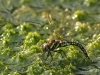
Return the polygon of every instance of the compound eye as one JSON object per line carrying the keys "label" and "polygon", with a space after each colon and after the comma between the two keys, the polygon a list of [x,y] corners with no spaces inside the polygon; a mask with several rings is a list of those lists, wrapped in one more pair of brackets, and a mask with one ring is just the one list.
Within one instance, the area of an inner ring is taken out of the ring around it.
{"label": "compound eye", "polygon": [[48,49],[48,45],[46,43],[42,45],[42,48],[43,52],[47,51]]}

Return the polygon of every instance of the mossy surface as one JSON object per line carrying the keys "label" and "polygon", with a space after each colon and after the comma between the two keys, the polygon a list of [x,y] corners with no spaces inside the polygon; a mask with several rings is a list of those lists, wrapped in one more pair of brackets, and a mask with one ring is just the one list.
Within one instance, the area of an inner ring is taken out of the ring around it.
{"label": "mossy surface", "polygon": [[[98,0],[92,1],[94,0],[77,0],[77,2],[73,0],[23,0],[19,1],[13,0],[7,0],[5,1],[1,0],[0,3],[0,54],[0,75],[51,75],[76,75],[80,74],[87,75],[99,75],[100,73],[100,21],[100,13],[97,11],[100,9],[99,6],[100,2],[97,3]],[[45,58],[47,57],[47,53],[43,53],[41,46],[45,43],[53,39],[78,42],[85,48],[91,60],[87,59],[78,47],[72,46],[63,47],[61,48],[65,53],[68,56],[62,58],[61,54],[52,52],[53,58],[53,60],[50,56],[45,62]]]}

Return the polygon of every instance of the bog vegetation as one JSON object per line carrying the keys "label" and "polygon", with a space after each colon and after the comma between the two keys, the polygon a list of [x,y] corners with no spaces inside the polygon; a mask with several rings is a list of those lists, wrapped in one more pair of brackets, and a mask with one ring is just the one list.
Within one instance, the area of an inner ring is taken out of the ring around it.
{"label": "bog vegetation", "polygon": [[[100,1],[98,0],[0,0],[0,75],[82,75],[80,74],[87,75],[100,75]],[[87,59],[79,50],[79,48],[72,46],[63,47],[61,48],[65,53],[67,55],[66,57],[62,57],[59,53],[53,53],[52,51],[53,59],[49,56],[47,60],[45,60],[47,53],[43,53],[41,46],[52,39],[62,40],[73,41],[77,42],[84,46],[86,50],[88,55],[91,60]]]}

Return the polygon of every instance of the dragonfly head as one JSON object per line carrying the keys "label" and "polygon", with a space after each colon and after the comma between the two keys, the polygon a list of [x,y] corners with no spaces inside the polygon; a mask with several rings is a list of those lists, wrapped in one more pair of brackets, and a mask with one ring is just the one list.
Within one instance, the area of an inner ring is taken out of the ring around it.
{"label": "dragonfly head", "polygon": [[42,48],[43,52],[47,52],[49,49],[47,42],[46,44],[45,42],[42,46]]}

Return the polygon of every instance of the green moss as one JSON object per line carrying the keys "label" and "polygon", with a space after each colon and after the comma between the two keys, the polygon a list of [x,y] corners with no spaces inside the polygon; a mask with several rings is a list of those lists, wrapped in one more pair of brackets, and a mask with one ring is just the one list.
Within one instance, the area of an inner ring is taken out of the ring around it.
{"label": "green moss", "polygon": [[19,73],[15,72],[11,72],[10,75],[22,75]]}
{"label": "green moss", "polygon": [[11,61],[14,63],[18,63],[16,64],[24,62],[28,59],[27,58],[24,54],[16,54],[16,55],[12,57]]}
{"label": "green moss", "polygon": [[4,65],[0,60],[0,68],[4,67]]}
{"label": "green moss", "polygon": [[14,51],[8,48],[4,48],[6,49],[3,49],[2,54],[3,56],[7,56],[8,57],[14,55]]}
{"label": "green moss", "polygon": [[39,34],[36,32],[32,32],[28,33],[28,34],[25,39],[24,43],[24,47],[29,47],[38,43],[41,38]]}
{"label": "green moss", "polygon": [[88,44],[89,49],[88,47],[88,49],[89,53],[92,58],[96,58],[99,54],[100,52],[99,48],[100,50],[100,39],[99,36],[96,40],[95,38],[95,41],[91,43]]}
{"label": "green moss", "polygon": [[16,35],[16,31],[15,30],[11,28],[12,29],[6,29],[2,35],[3,37],[7,36],[5,37],[10,37]]}
{"label": "green moss", "polygon": [[73,17],[73,19],[75,19],[79,21],[83,21],[86,20],[87,16],[87,15],[84,11],[80,10],[76,11],[75,10]]}
{"label": "green moss", "polygon": [[32,25],[25,23],[24,23],[20,25],[16,28],[17,32],[19,32],[20,35],[27,35],[28,32],[34,30],[35,29]]}
{"label": "green moss", "polygon": [[88,32],[89,29],[87,24],[83,23],[85,24],[83,24],[80,23],[76,25],[75,30],[75,31],[79,33],[83,33]]}
{"label": "green moss", "polygon": [[29,66],[28,67],[28,73],[26,74],[31,74],[38,75],[42,73],[44,71],[42,66],[41,66],[39,62],[35,63],[33,65]]}
{"label": "green moss", "polygon": [[55,75],[67,75],[65,74],[70,75],[75,75],[74,72],[75,70],[76,72],[76,67],[71,64],[67,65],[66,65],[64,69],[55,70],[54,72],[52,69],[52,74]]}
{"label": "green moss", "polygon": [[38,53],[42,52],[40,48],[37,46],[31,46],[30,50],[33,50],[35,52],[33,53]]}
{"label": "green moss", "polygon": [[3,30],[9,30],[14,28],[15,27],[11,24],[10,23],[6,24],[3,28]]}
{"label": "green moss", "polygon": [[[0,3],[0,75],[77,75],[76,71],[79,71],[78,75],[85,74],[86,74],[86,72],[90,73],[90,75],[94,74],[95,75],[100,74],[100,68],[99,70],[100,64],[99,58],[100,56],[100,31],[99,16],[100,18],[99,11],[99,1],[97,0],[46,0],[18,0],[10,0],[7,2],[3,2],[6,0],[2,0]],[[52,52],[51,55],[53,56],[53,60],[50,56],[46,61],[45,59],[48,55],[48,53],[43,52],[41,48],[41,45],[46,42],[44,41],[53,40],[51,39],[56,39],[72,41],[76,41],[83,45],[86,50],[91,60],[86,58],[79,48],[78,48],[74,46],[69,46],[61,48],[58,48],[65,52],[66,56],[62,55],[61,54],[56,52]],[[92,63],[95,63],[90,61],[92,60],[98,62],[94,64]]]}
{"label": "green moss", "polygon": [[7,38],[3,38],[5,39],[1,39],[3,40],[2,43],[4,46],[8,46],[12,44],[11,40]]}
{"label": "green moss", "polygon": [[87,6],[93,6],[97,4],[98,0],[86,0],[85,3]]}
{"label": "green moss", "polygon": [[5,68],[5,64],[4,66],[3,62],[0,61],[0,73],[4,71]]}

